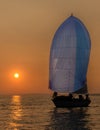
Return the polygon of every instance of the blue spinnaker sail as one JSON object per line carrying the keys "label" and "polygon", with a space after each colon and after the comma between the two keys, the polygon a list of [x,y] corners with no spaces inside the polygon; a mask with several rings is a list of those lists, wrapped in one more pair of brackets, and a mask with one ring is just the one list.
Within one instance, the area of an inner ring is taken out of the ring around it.
{"label": "blue spinnaker sail", "polygon": [[[61,92],[66,92],[70,93],[75,92],[82,93],[80,92],[77,91],[81,90],[85,90],[83,93],[87,93],[86,82],[86,77],[89,60],[90,53],[91,43],[88,31],[87,30],[83,23],[77,18],[73,16],[71,16],[66,20],[64,21],[58,29],[55,34],[53,39],[51,48],[50,53],[49,75],[49,88],[54,91]],[[84,88],[85,86],[85,89]]]}

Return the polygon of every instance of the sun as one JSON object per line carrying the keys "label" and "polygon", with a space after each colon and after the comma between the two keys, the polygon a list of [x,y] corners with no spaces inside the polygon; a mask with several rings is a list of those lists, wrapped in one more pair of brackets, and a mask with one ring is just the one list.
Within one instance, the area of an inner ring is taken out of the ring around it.
{"label": "sun", "polygon": [[14,78],[18,79],[19,77],[19,73],[14,73]]}

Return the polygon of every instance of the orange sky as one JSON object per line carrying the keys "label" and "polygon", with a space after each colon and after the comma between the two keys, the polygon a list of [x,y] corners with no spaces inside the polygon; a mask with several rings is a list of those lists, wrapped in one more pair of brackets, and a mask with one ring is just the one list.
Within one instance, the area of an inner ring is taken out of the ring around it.
{"label": "orange sky", "polygon": [[[100,68],[99,70],[100,62],[100,57],[99,59],[100,51],[100,24],[100,0],[90,0],[86,1],[86,0],[82,1],[78,0],[25,0],[1,0],[0,3],[0,60],[0,93],[42,93],[46,93],[51,91],[48,88],[48,83],[49,53],[51,42],[54,34],[56,30],[59,26],[65,19],[69,17],[72,12],[77,17],[83,21],[89,31],[92,43],[91,56],[90,61],[87,78],[88,79],[89,93],[100,93]],[[13,77],[13,73],[17,71],[20,73],[20,77],[17,81]]]}

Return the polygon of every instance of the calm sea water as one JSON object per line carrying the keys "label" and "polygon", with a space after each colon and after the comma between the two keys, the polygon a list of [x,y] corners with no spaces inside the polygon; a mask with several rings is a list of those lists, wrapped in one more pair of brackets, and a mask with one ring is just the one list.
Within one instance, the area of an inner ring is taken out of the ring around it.
{"label": "calm sea water", "polygon": [[91,95],[91,98],[92,102],[90,106],[91,107],[83,108],[74,108],[70,109],[64,108],[55,108],[55,107],[51,101],[51,99],[50,95],[42,94],[43,95],[36,94],[38,95],[16,95],[4,96],[0,96],[0,130],[100,130],[100,95]]}

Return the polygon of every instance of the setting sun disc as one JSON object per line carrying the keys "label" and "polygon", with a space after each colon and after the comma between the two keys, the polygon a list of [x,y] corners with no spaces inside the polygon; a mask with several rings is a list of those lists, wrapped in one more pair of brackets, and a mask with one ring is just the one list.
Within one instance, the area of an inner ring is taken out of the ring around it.
{"label": "setting sun disc", "polygon": [[19,73],[14,73],[14,78],[19,78]]}

